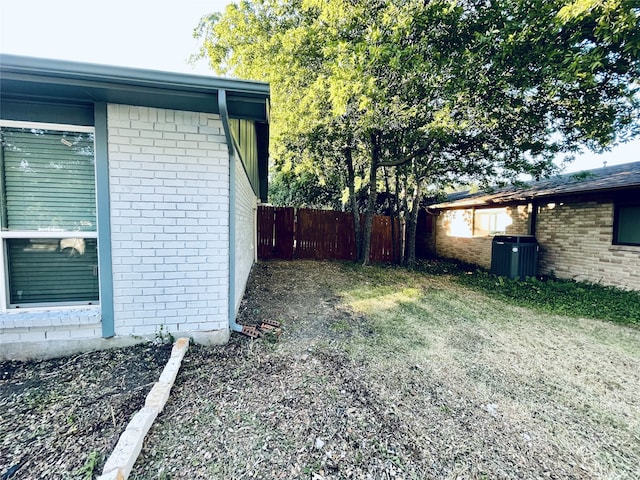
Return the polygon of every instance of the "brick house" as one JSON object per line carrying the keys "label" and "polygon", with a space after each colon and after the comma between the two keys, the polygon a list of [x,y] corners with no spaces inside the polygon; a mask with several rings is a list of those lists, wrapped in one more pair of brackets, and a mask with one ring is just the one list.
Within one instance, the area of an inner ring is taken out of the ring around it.
{"label": "brick house", "polygon": [[0,130],[2,137],[0,164],[0,211],[2,252],[0,262],[0,358],[42,357],[132,343],[167,331],[205,344],[227,341],[230,330],[238,329],[235,317],[256,252],[256,205],[267,193],[269,86],[264,83],[4,55],[0,57]]}
{"label": "brick house", "polygon": [[429,206],[429,211],[437,215],[430,243],[432,252],[441,257],[457,259],[490,268],[492,239],[495,234],[519,235],[535,235],[540,247],[538,265],[539,274],[591,282],[640,291],[640,161],[565,175],[530,183],[526,186],[504,188],[492,192],[462,193],[454,194],[445,202]]}

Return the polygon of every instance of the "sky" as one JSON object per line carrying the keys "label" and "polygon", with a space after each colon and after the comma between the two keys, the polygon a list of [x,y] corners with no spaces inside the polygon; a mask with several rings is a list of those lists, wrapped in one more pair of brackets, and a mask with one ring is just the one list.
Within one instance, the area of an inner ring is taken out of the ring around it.
{"label": "sky", "polygon": [[[204,75],[213,75],[205,60],[191,66],[187,59],[198,51],[199,44],[192,34],[202,17],[213,12],[223,11],[229,0],[16,0],[0,0],[0,53],[66,60]],[[601,167],[605,161],[609,165],[640,161],[640,138],[633,142],[621,145],[604,154],[598,155],[590,153],[577,156],[565,171],[569,172]]]}

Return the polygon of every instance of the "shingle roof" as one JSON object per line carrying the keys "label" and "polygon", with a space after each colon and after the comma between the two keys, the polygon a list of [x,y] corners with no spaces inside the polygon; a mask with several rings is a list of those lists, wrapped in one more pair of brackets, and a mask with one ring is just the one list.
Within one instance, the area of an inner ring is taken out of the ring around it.
{"label": "shingle roof", "polygon": [[447,201],[428,206],[432,209],[438,209],[459,208],[475,206],[489,206],[522,202],[540,198],[582,193],[594,193],[636,188],[640,188],[640,162],[634,162],[625,164],[606,167],[561,175],[546,179],[530,182],[524,186],[511,186],[498,189],[492,192],[457,192],[448,196]]}

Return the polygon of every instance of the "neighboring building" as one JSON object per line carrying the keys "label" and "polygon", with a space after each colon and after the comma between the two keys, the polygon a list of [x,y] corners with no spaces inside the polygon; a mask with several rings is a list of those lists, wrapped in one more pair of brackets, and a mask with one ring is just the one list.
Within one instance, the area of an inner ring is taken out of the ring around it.
{"label": "neighboring building", "polygon": [[640,161],[565,175],[530,183],[526,186],[503,188],[490,193],[485,192],[473,193],[465,192],[452,195],[448,201],[430,206],[429,211],[438,215],[431,241],[431,248],[438,256],[457,259],[490,268],[492,239],[495,234],[535,235],[540,245],[538,269],[540,274],[603,284],[629,289],[640,290]]}
{"label": "neighboring building", "polygon": [[4,55],[0,59],[0,130],[2,137],[0,164],[0,242],[0,358],[42,357],[133,342],[166,332],[208,344],[227,341],[230,331],[239,328],[234,320],[256,252],[256,205],[266,199],[267,187],[269,86],[265,83]]}

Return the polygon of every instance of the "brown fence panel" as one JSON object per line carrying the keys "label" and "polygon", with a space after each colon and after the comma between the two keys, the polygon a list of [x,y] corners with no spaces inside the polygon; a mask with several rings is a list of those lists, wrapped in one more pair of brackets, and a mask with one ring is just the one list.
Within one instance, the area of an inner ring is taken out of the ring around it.
{"label": "brown fence panel", "polygon": [[258,259],[293,259],[295,222],[295,213],[293,208],[274,207],[266,206],[259,206],[257,214],[258,219]]}
{"label": "brown fence panel", "polygon": [[[295,258],[301,259],[356,260],[356,245],[353,224],[353,217],[350,213],[324,210],[300,209],[281,207],[258,206],[258,259],[273,259],[291,260]],[[374,216],[372,230],[370,254],[370,262],[398,262],[400,255],[399,226],[398,220],[383,216]]]}
{"label": "brown fence panel", "polygon": [[257,231],[258,259],[270,259],[274,258],[275,232],[275,211],[274,207],[264,206],[259,206],[257,212]]}
{"label": "brown fence panel", "polygon": [[294,259],[295,231],[295,209],[290,207],[275,207],[275,234],[274,257],[279,259],[290,260]]}
{"label": "brown fence panel", "polygon": [[335,217],[335,241],[333,253],[333,258],[340,260],[356,260],[357,256],[353,214],[349,212],[333,212],[337,214]]}
{"label": "brown fence panel", "polygon": [[322,212],[308,209],[298,209],[297,214],[297,228],[295,257],[298,259],[323,259],[323,253],[319,251],[318,244],[325,235],[324,229],[324,225],[317,220]]}
{"label": "brown fence panel", "polygon": [[350,260],[355,259],[355,243],[352,216],[344,212],[322,210],[298,209],[297,216],[296,243],[295,256],[299,259],[313,259]]}
{"label": "brown fence panel", "polygon": [[[370,257],[370,261],[376,263],[389,262],[393,263],[399,261],[400,245],[398,239],[399,224],[397,220],[391,217],[385,216],[380,216],[376,215],[373,219],[371,238]],[[396,232],[396,236],[391,234]]]}

